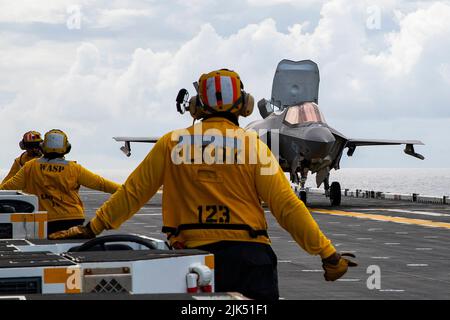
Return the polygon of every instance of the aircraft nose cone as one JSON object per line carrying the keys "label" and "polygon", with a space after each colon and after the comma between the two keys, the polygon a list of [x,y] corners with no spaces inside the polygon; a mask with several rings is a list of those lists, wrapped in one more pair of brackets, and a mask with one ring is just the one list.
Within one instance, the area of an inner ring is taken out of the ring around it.
{"label": "aircraft nose cone", "polygon": [[305,133],[304,137],[306,142],[307,147],[309,156],[310,159],[319,158],[323,158],[327,156],[330,152],[335,142],[335,138],[328,128],[324,127],[313,127],[308,129]]}
{"label": "aircraft nose cone", "polygon": [[313,128],[308,128],[305,133],[305,139],[312,142],[319,142],[326,143],[335,142],[335,139],[333,135],[328,128],[324,127],[311,127]]}

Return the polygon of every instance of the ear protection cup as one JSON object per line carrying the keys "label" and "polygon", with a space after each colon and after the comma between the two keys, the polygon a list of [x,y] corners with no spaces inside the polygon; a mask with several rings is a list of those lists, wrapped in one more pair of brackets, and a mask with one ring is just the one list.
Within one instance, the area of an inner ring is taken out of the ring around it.
{"label": "ear protection cup", "polygon": [[194,96],[190,98],[189,103],[189,111],[192,117],[196,120],[203,118],[206,114],[203,109],[201,102],[198,96]]}
{"label": "ear protection cup", "polygon": [[255,103],[254,101],[254,97],[250,94],[247,93],[243,91],[242,93],[244,98],[242,99],[244,100],[241,108],[239,111],[239,115],[245,117],[249,116],[253,111]]}
{"label": "ear protection cup", "polygon": [[26,150],[24,143],[24,142],[22,139],[19,143],[19,146],[21,150]]}

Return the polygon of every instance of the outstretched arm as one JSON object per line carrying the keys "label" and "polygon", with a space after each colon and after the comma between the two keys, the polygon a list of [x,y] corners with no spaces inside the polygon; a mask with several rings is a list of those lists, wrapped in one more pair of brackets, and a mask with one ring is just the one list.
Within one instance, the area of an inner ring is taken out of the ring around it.
{"label": "outstretched arm", "polygon": [[78,180],[79,184],[92,189],[112,194],[116,192],[119,189],[120,185],[114,182],[104,178],[96,174],[95,174],[81,166],[79,166],[80,172]]}
{"label": "outstretched arm", "polygon": [[[278,162],[265,144],[260,142],[260,152],[267,155],[268,163],[266,166],[259,163],[256,167],[256,187],[259,195],[269,206],[272,213],[283,228],[288,231],[296,242],[306,251],[311,254],[315,255],[319,254],[322,258],[326,258],[332,255],[336,251],[331,242],[322,232],[303,202],[299,200],[291,188],[289,183],[278,163]],[[271,171],[262,171],[269,166],[273,168]]]}
{"label": "outstretched arm", "polygon": [[21,168],[20,164],[15,160],[9,172],[5,178],[3,179],[2,184],[6,183],[9,179],[13,177]]}
{"label": "outstretched arm", "polygon": [[127,180],[112,197],[97,210],[96,215],[90,222],[90,227],[95,234],[99,234],[105,229],[116,229],[125,221],[135,214],[157,191],[163,183],[163,176],[165,161],[165,144],[164,139],[160,139],[155,145],[151,151],[138,167],[132,173]]}
{"label": "outstretched arm", "polygon": [[16,174],[9,179],[7,181],[5,178],[4,182],[0,185],[0,190],[23,190],[25,187],[25,183],[26,183],[24,167],[22,167]]}
{"label": "outstretched arm", "polygon": [[344,256],[353,256],[355,255],[337,253],[331,242],[321,231],[303,202],[299,200],[292,190],[288,181],[277,161],[265,144],[261,143],[260,148],[263,154],[269,155],[268,160],[269,166],[276,170],[263,171],[263,166],[259,164],[256,167],[256,187],[261,198],[268,203],[272,213],[283,228],[288,231],[297,243],[306,251],[311,254],[315,255],[319,254],[322,259],[322,266],[325,272],[323,277],[328,281],[335,281],[344,275],[347,271],[348,267],[354,267],[358,265]]}

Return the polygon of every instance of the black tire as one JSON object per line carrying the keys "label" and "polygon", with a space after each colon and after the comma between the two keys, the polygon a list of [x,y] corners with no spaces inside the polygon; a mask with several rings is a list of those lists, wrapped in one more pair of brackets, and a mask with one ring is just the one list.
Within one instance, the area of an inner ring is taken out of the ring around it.
{"label": "black tire", "polygon": [[307,202],[307,192],[303,190],[301,190],[298,195],[299,195],[300,200],[304,202],[305,206]]}
{"label": "black tire", "polygon": [[330,198],[331,206],[339,206],[341,203],[341,187],[339,183],[337,182],[333,182],[330,187]]}

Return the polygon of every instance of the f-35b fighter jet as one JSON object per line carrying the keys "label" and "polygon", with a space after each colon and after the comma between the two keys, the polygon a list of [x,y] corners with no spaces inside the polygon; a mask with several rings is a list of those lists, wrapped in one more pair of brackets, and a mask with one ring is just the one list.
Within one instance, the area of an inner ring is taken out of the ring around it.
{"label": "f-35b fighter jet", "polygon": [[338,206],[341,202],[341,188],[338,182],[329,183],[331,169],[339,170],[342,153],[347,149],[347,155],[352,156],[357,146],[392,145],[406,145],[404,152],[423,161],[423,156],[415,152],[414,145],[424,145],[420,140],[365,140],[348,138],[327,124],[318,106],[318,96],[320,76],[317,64],[310,60],[298,61],[283,60],[278,64],[273,81],[272,96],[270,101],[264,99],[258,102],[258,107],[263,120],[256,121],[248,125],[246,129],[253,129],[259,132],[266,132],[259,135],[272,148],[275,131],[277,135],[277,144],[280,164],[285,172],[289,172],[291,181],[299,187],[299,196],[306,204],[307,192],[305,185],[309,171],[316,174],[316,181],[317,187],[324,185],[326,196],[330,198],[331,205]]}

